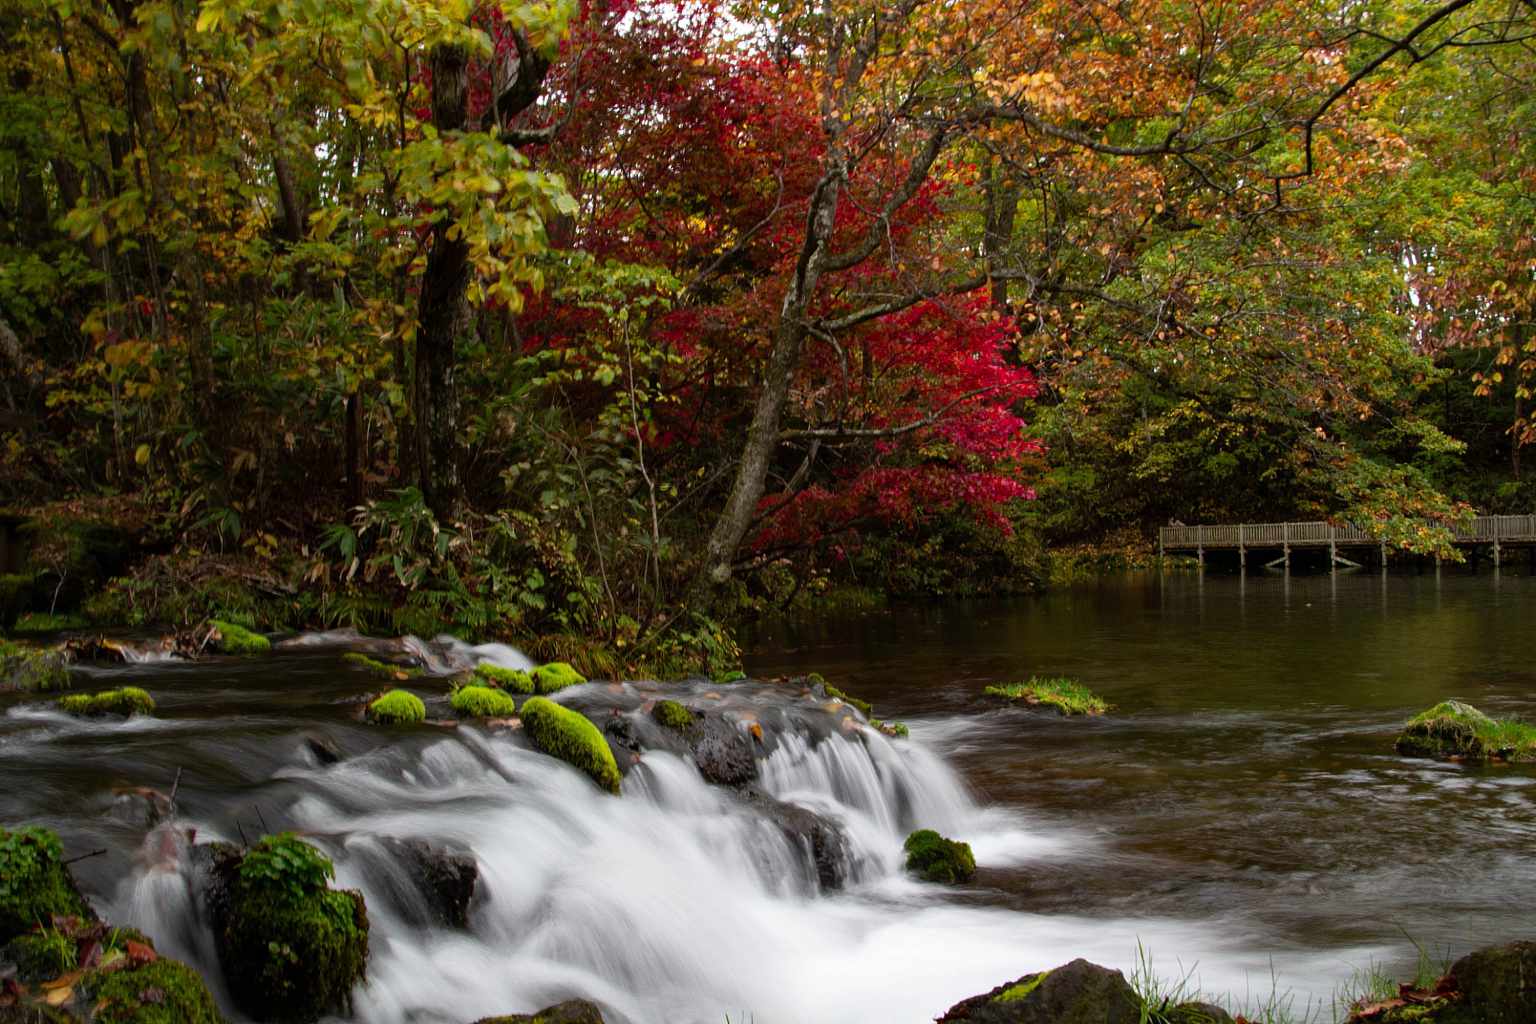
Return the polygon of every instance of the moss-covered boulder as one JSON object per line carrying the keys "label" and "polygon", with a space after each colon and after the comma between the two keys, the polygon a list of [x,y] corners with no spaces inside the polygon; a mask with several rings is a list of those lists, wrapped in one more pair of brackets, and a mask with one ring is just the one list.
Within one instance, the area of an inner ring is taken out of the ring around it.
{"label": "moss-covered boulder", "polygon": [[69,687],[68,667],[69,659],[63,650],[35,648],[0,640],[0,691],[13,690],[32,693],[58,691]]}
{"label": "moss-covered boulder", "polygon": [[364,978],[368,949],[368,921],[362,895],[355,891],[338,891],[328,887],[335,871],[329,859],[289,832],[265,837],[239,860],[217,913],[216,934],[220,960],[232,996],[240,1007],[258,1019],[286,1024],[315,1021],[325,1014],[348,1012],[352,987]]}
{"label": "moss-covered boulder", "polygon": [[474,1024],[605,1024],[599,1008],[593,1003],[580,999],[563,1002],[532,1013],[482,1018]]}
{"label": "moss-covered boulder", "polygon": [[34,827],[25,827],[10,831],[0,829],[0,944],[31,931],[35,925],[48,923],[54,915],[65,917],[94,918],[93,913],[80,894],[63,861],[63,847],[57,835],[50,830]]}
{"label": "moss-covered boulder", "polygon": [[513,669],[490,663],[481,663],[475,667],[473,675],[487,685],[510,692],[531,695],[538,692],[532,676],[528,671]]}
{"label": "moss-covered boulder", "polygon": [[193,969],[177,961],[160,958],[131,968],[91,972],[81,983],[89,995],[94,1024],[223,1024],[223,1019],[201,976]]}
{"label": "moss-covered boulder", "polygon": [[925,829],[912,832],[905,841],[906,869],[927,881],[948,884],[968,881],[974,876],[976,867],[971,849],[967,843],[948,839],[933,830]]}
{"label": "moss-covered boulder", "polygon": [[453,692],[450,699],[451,708],[460,716],[474,718],[506,718],[515,716],[517,712],[516,701],[503,690],[477,685],[461,686]]}
{"label": "moss-covered boulder", "polygon": [[1105,700],[1075,680],[1064,678],[1031,677],[1028,681],[989,686],[984,689],[985,695],[1031,706],[1049,708],[1065,716],[1096,716],[1105,714],[1111,707]]}
{"label": "moss-covered boulder", "polygon": [[1475,1021],[1481,1024],[1528,1024],[1536,1020],[1536,942],[1520,941],[1480,950],[1461,958],[1452,965],[1448,974],[1451,988],[1460,993],[1460,1006],[1451,1008],[1435,1021],[1450,1024]]}
{"label": "moss-covered boulder", "polygon": [[366,709],[366,717],[375,724],[390,725],[416,724],[425,720],[425,706],[421,699],[408,691],[395,689],[388,691],[371,702]]}
{"label": "moss-covered boulder", "polygon": [[222,620],[210,620],[208,624],[209,628],[209,646],[221,653],[233,655],[249,655],[267,653],[272,648],[268,638],[240,625]]}
{"label": "moss-covered boulder", "polygon": [[658,702],[652,710],[652,716],[657,722],[665,727],[679,731],[686,730],[695,724],[695,717],[687,708],[677,701],[666,699]]}
{"label": "moss-covered boulder", "polygon": [[587,774],[601,787],[615,794],[619,792],[621,776],[612,752],[596,725],[579,712],[566,708],[543,697],[532,697],[522,706],[521,715],[526,735],[536,749],[565,761]]}
{"label": "moss-covered boulder", "polygon": [[72,938],[53,928],[43,928],[13,938],[0,949],[0,962],[12,964],[16,969],[16,976],[20,981],[30,984],[57,977],[74,969],[77,963],[77,945]]}
{"label": "moss-covered boulder", "polygon": [[569,687],[586,683],[587,679],[566,662],[552,662],[533,669],[531,675],[538,693],[543,694],[550,694]]}
{"label": "moss-covered boulder", "polygon": [[1158,1015],[1151,1015],[1151,1020],[1156,1021],[1160,1018],[1167,1024],[1234,1024],[1234,1018],[1224,1009],[1211,1003],[1202,1001],[1192,1001],[1178,1004],[1166,1010],[1158,1011]]}
{"label": "moss-covered boulder", "polygon": [[60,710],[70,714],[85,717],[148,715],[153,713],[156,704],[153,699],[145,690],[135,687],[122,687],[117,689],[88,694],[74,694],[60,698],[56,702]]}
{"label": "moss-covered boulder", "polygon": [[1396,752],[1406,756],[1456,758],[1477,761],[1493,759],[1521,761],[1536,760],[1536,726],[1510,719],[1494,719],[1469,704],[1453,700],[1440,703],[1409,719],[1395,742]]}
{"label": "moss-covered boulder", "polygon": [[957,1004],[938,1019],[939,1024],[1140,1024],[1144,1019],[1142,1001],[1121,973],[1079,959],[1051,970],[1028,975]]}
{"label": "moss-covered boulder", "polygon": [[343,662],[382,678],[404,680],[420,676],[422,671],[417,667],[401,665],[381,661],[361,652],[348,652],[342,655]]}

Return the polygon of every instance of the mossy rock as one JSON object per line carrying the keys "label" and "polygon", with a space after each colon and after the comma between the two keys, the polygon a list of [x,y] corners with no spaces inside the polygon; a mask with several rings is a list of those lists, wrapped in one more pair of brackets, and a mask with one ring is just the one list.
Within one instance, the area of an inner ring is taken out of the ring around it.
{"label": "mossy rock", "polygon": [[538,694],[551,694],[572,686],[585,684],[588,680],[573,668],[569,663],[557,661],[539,666],[530,673]]}
{"label": "mossy rock", "polygon": [[213,631],[212,643],[220,653],[235,655],[247,655],[267,653],[272,648],[268,638],[237,624],[221,620],[210,620],[209,625]]}
{"label": "mossy rock", "polygon": [[72,938],[52,928],[48,928],[18,936],[0,948],[0,959],[16,965],[18,980],[31,984],[57,977],[73,969],[77,962],[77,945]]}
{"label": "mossy rock", "polygon": [[912,832],[904,842],[907,870],[930,882],[950,884],[968,881],[974,876],[976,867],[971,849],[967,843],[948,839],[933,830],[925,829]]}
{"label": "mossy rock", "polygon": [[855,708],[867,718],[873,717],[873,707],[871,703],[850,695],[830,684],[824,684],[824,690],[828,697],[837,699]]}
{"label": "mossy rock", "polygon": [[517,712],[516,701],[502,690],[476,685],[461,686],[451,694],[450,703],[454,711],[463,717],[480,718],[506,718],[515,716]]}
{"label": "mossy rock", "polygon": [[1148,1019],[1141,1000],[1120,972],[1079,959],[1051,970],[1028,975],[957,1004],[938,1019],[941,1024],[1139,1024]]}
{"label": "mossy rock", "polygon": [[1493,759],[1524,761],[1536,760],[1536,726],[1510,719],[1494,719],[1469,704],[1454,700],[1440,703],[1411,718],[1395,741],[1395,751],[1406,756],[1456,758],[1478,761]]}
{"label": "mossy rock", "polygon": [[1518,941],[1501,946],[1479,950],[1457,960],[1448,971],[1452,987],[1462,995],[1460,1005],[1449,1007],[1435,1021],[1450,1024],[1475,1021],[1479,1024],[1529,1024],[1536,1019],[1536,942]]}
{"label": "mossy rock", "polygon": [[[1234,1024],[1234,1018],[1224,1009],[1211,1003],[1200,1001],[1182,1003],[1162,1012],[1162,1019],[1168,1024]],[[1154,1016],[1153,1020],[1159,1019]]]}
{"label": "mossy rock", "polygon": [[871,718],[868,725],[885,735],[894,738],[909,738],[910,732],[906,724],[899,722],[886,722],[876,718]]}
{"label": "mossy rock", "polygon": [[652,716],[659,723],[665,727],[679,731],[684,731],[695,725],[695,716],[679,702],[668,699],[657,702],[652,711]]}
{"label": "mossy rock", "polygon": [[530,695],[538,692],[532,675],[527,671],[508,668],[490,663],[481,663],[474,668],[474,675],[495,687],[511,692]]}
{"label": "mossy rock", "polygon": [[524,730],[533,746],[544,753],[563,760],[589,775],[599,786],[615,794],[619,793],[621,776],[611,750],[596,725],[579,712],[566,708],[543,697],[532,697],[522,706],[521,713]]}
{"label": "mossy rock", "polygon": [[136,687],[124,687],[117,689],[88,694],[74,694],[60,698],[56,702],[61,711],[74,715],[87,717],[149,715],[154,711],[156,705],[152,697],[145,691]]}
{"label": "mossy rock", "polygon": [[395,689],[384,693],[369,704],[366,713],[369,720],[377,724],[390,725],[417,724],[425,720],[425,706],[421,699],[408,691]]}
{"label": "mossy rock", "polygon": [[0,830],[0,944],[30,932],[35,925],[49,922],[54,915],[92,919],[94,915],[80,894],[63,861],[63,848],[58,836],[50,830],[34,827],[25,827],[12,831]]}
{"label": "mossy rock", "polygon": [[594,1003],[579,999],[568,1001],[542,1009],[534,1013],[482,1018],[474,1024],[605,1024],[600,1010]]}
{"label": "mossy rock", "polygon": [[986,695],[1028,705],[1050,708],[1065,716],[1100,716],[1111,710],[1108,702],[1073,679],[1032,677],[1027,681],[985,687],[984,691]]}
{"label": "mossy rock", "polygon": [[81,982],[90,995],[94,1024],[223,1024],[223,1019],[201,976],[194,970],[183,963],[162,958],[128,969],[94,972]]}
{"label": "mossy rock", "polygon": [[347,652],[341,657],[344,662],[362,669],[372,674],[385,678],[403,680],[421,675],[421,671],[416,668],[391,664],[378,660],[360,652]]}
{"label": "mossy rock", "polygon": [[68,657],[61,650],[32,648],[0,640],[0,690],[16,690],[29,693],[50,692],[67,689],[69,685]]}
{"label": "mossy rock", "polygon": [[328,888],[335,871],[329,859],[290,833],[264,837],[243,857],[235,871],[217,934],[220,959],[233,997],[240,1007],[258,1019],[288,1024],[307,1024],[328,1013],[348,1013],[352,988],[365,977],[369,927],[362,894]]}

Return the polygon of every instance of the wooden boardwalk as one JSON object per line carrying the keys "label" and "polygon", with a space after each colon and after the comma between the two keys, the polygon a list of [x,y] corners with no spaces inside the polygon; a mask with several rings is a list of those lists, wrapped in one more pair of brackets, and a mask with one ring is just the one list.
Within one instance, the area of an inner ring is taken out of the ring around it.
{"label": "wooden boardwalk", "polygon": [[[1268,563],[1288,565],[1292,548],[1328,548],[1332,564],[1357,565],[1339,554],[1340,548],[1379,549],[1384,565],[1388,546],[1366,532],[1351,525],[1337,525],[1324,521],[1227,525],[1169,526],[1159,530],[1159,552],[1195,551],[1203,564],[1206,550],[1237,550],[1244,568],[1248,549],[1256,549],[1281,552],[1281,556]],[[1478,516],[1466,526],[1453,529],[1453,544],[1474,548],[1490,547],[1495,566],[1499,565],[1503,549],[1512,545],[1536,545],[1536,515]]]}

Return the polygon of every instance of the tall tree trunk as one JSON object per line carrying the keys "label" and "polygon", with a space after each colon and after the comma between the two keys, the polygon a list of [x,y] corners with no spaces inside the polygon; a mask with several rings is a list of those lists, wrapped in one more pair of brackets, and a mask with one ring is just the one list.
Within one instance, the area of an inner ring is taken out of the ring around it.
{"label": "tall tree trunk", "polygon": [[[1013,239],[1020,188],[1006,180],[1006,170],[1000,157],[992,157],[985,186],[986,214],[983,250],[988,275],[993,274],[1003,261]],[[992,307],[996,312],[1009,313],[1008,280],[993,278],[990,286]]]}
{"label": "tall tree trunk", "polygon": [[[456,231],[450,239],[451,222],[436,224],[421,287],[415,348],[414,395],[418,483],[430,508],[441,521],[455,517],[460,496],[458,418],[455,351],[456,339],[470,328],[470,313],[466,295],[470,269],[468,245]],[[441,46],[432,50],[431,63],[433,124],[440,132],[463,131],[467,122],[467,59],[463,47]]]}
{"label": "tall tree trunk", "polygon": [[834,148],[811,200],[801,254],[782,304],[772,349],[729,497],[707,541],[704,561],[694,582],[694,604],[702,604],[710,590],[728,582],[735,556],[756,517],[757,508],[765,492],[768,472],[779,444],[782,415],[808,333],[806,315],[824,267],[845,170],[840,153]]}

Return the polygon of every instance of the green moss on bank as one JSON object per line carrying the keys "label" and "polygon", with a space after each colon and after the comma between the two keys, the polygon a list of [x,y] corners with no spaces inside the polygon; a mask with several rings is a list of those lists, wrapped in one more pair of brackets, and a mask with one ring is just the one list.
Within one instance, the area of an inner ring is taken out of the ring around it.
{"label": "green moss on bank", "polygon": [[12,632],[19,636],[28,635],[45,635],[67,630],[85,629],[90,625],[86,618],[77,614],[59,614],[43,612],[29,612],[20,616],[15,622]]}
{"label": "green moss on bank", "polygon": [[77,962],[75,941],[52,927],[13,938],[0,952],[0,958],[16,965],[18,979],[29,984],[59,976],[75,968]]}
{"label": "green moss on bank", "polygon": [[348,1012],[352,987],[363,979],[368,951],[368,922],[362,895],[328,888],[335,870],[327,857],[289,832],[263,838],[242,858],[230,892],[229,906],[220,940],[220,957],[235,1000],[252,1015],[282,1024],[305,1024],[325,1014]]}
{"label": "green moss on bank", "polygon": [[454,711],[461,716],[476,718],[505,718],[515,716],[517,712],[515,700],[502,690],[476,685],[467,685],[459,688],[451,694],[450,703]]}
{"label": "green moss on bank", "polygon": [[110,716],[130,716],[136,714],[150,715],[156,706],[152,697],[145,690],[135,687],[123,687],[118,689],[89,694],[75,694],[58,699],[57,704],[60,710],[73,715],[89,717]]}
{"label": "green moss on bank", "polygon": [[34,925],[49,922],[53,916],[89,918],[93,915],[71,880],[63,863],[63,848],[58,836],[50,830],[34,827],[24,827],[13,831],[0,830],[0,943],[31,931]]}
{"label": "green moss on bank", "polygon": [[24,692],[49,692],[68,689],[69,681],[66,656],[58,650],[44,650],[0,640],[0,690],[18,690]]}
{"label": "green moss on bank", "polygon": [[968,843],[948,839],[933,830],[924,829],[912,832],[904,843],[907,870],[930,882],[951,884],[970,880],[974,876],[976,865]]}
{"label": "green moss on bank", "polygon": [[131,969],[95,972],[83,982],[91,995],[95,1024],[223,1024],[223,1019],[203,980],[195,970],[179,962],[161,958]]}
{"label": "green moss on bank", "polygon": [[1026,682],[989,686],[983,691],[987,695],[1036,706],[1050,707],[1067,716],[1095,716],[1105,714],[1111,707],[1106,701],[1076,681],[1068,678],[1052,678],[1032,677]]}
{"label": "green moss on bank", "polygon": [[683,731],[694,725],[695,719],[692,713],[679,702],[671,700],[662,700],[655,705],[652,714],[656,721],[665,727],[679,731]]}
{"label": "green moss on bank", "polygon": [[1463,758],[1479,761],[1494,759],[1517,761],[1536,761],[1536,726],[1513,719],[1494,719],[1468,704],[1453,700],[1439,703],[1409,720],[1395,742],[1397,752],[1406,756]]}
{"label": "green moss on bank", "polygon": [[215,619],[208,623],[215,633],[213,641],[219,651],[227,654],[244,655],[267,653],[271,647],[270,641],[266,637],[233,623]]}
{"label": "green moss on bank", "polygon": [[390,690],[374,700],[367,708],[367,717],[374,723],[387,725],[416,724],[425,720],[425,707],[420,698],[405,690]]}
{"label": "green moss on bank", "polygon": [[532,697],[522,706],[521,715],[525,731],[531,743],[540,751],[565,761],[589,775],[599,786],[615,794],[619,792],[621,776],[611,751],[598,728],[582,714],[541,697]]}

